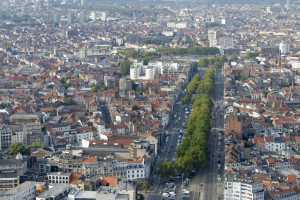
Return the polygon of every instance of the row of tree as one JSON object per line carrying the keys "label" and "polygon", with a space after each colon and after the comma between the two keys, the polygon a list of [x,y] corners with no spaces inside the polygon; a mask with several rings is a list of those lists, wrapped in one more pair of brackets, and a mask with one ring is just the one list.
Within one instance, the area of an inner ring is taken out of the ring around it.
{"label": "row of tree", "polygon": [[210,99],[210,96],[213,90],[214,86],[214,69],[210,68],[207,72],[203,80],[200,80],[199,75],[196,75],[190,83],[187,88],[187,95],[192,96],[192,100],[193,104],[192,108],[192,112],[188,120],[185,132],[185,136],[183,142],[179,147],[177,153],[177,158],[176,165],[178,170],[185,173],[190,173],[194,169],[205,166],[207,162],[208,158],[208,136],[210,131],[211,125],[211,113],[213,104]]}
{"label": "row of tree", "polygon": [[127,58],[141,59],[146,58],[150,58],[159,57],[163,55],[189,55],[208,56],[215,56],[220,54],[220,52],[218,48],[210,47],[203,47],[193,46],[195,47],[185,48],[170,48],[166,47],[160,48],[155,51],[149,52],[141,51],[143,50],[128,49],[121,51],[120,54],[121,55]]}
{"label": "row of tree", "polygon": [[187,87],[187,92],[186,97],[193,103],[192,108],[192,113],[191,113],[186,126],[185,135],[182,144],[178,147],[177,152],[177,158],[176,163],[169,161],[162,163],[160,167],[160,173],[162,178],[168,178],[174,176],[179,172],[182,173],[187,174],[191,173],[193,169],[197,169],[203,167],[207,164],[208,158],[208,136],[210,131],[211,125],[211,113],[213,105],[210,98],[214,88],[214,69],[210,67],[207,71],[204,78],[202,80],[198,74],[194,76],[190,82]]}
{"label": "row of tree", "polygon": [[210,99],[210,95],[212,94],[214,87],[214,69],[210,67],[207,71],[204,78],[202,80],[198,74],[194,76],[190,82],[187,87],[187,92],[186,96],[188,100],[193,102],[192,113],[191,113],[186,126],[185,135],[182,144],[178,147],[177,152],[177,158],[176,163],[174,163],[167,161],[161,164],[160,169],[160,173],[163,178],[173,177],[177,172],[188,174],[192,172],[192,170],[202,167],[206,165],[208,160],[208,136],[210,131],[211,125],[211,113],[213,104]]}
{"label": "row of tree", "polygon": [[209,69],[208,69],[205,76],[203,80],[202,81],[199,75],[200,74],[196,74],[187,86],[186,91],[186,95],[182,98],[182,102],[185,104],[189,104],[193,97],[194,97],[200,94],[205,94],[210,95],[213,89],[214,84],[214,80],[213,78],[214,74],[214,70],[211,68]]}
{"label": "row of tree", "polygon": [[203,55],[207,56],[208,55],[218,55],[220,52],[218,48],[208,47],[193,47],[189,48],[162,48],[158,50],[159,53],[163,55],[199,55],[199,56]]}

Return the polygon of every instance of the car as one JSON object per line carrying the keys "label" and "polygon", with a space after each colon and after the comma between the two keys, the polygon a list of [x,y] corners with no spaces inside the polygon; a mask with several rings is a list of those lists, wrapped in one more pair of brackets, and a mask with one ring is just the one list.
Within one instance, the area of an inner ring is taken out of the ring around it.
{"label": "car", "polygon": [[170,196],[171,195],[167,192],[165,192],[161,195],[165,198],[169,198]]}
{"label": "car", "polygon": [[183,189],[182,191],[182,195],[185,196],[189,196],[190,195],[190,191],[186,189]]}
{"label": "car", "polygon": [[183,183],[184,186],[188,186],[190,182],[191,181],[187,178],[186,178]]}
{"label": "car", "polygon": [[222,181],[222,179],[220,175],[217,176],[217,181],[220,182]]}
{"label": "car", "polygon": [[175,185],[175,183],[173,182],[166,182],[165,184],[167,188],[173,188]]}
{"label": "car", "polygon": [[170,192],[169,193],[170,197],[173,198],[171,197],[176,197],[176,193],[172,191]]}

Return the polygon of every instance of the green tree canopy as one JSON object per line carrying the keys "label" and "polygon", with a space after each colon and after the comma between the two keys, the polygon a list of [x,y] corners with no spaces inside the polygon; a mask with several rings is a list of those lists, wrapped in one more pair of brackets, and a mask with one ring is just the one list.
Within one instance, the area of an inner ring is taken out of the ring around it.
{"label": "green tree canopy", "polygon": [[192,95],[196,90],[197,89],[200,82],[200,78],[199,74],[198,74],[194,76],[190,83],[189,83],[187,87],[187,91],[188,95]]}
{"label": "green tree canopy", "polygon": [[21,153],[23,155],[29,155],[30,153],[30,148],[20,143],[15,143],[17,144],[12,144],[10,148],[10,154],[13,155],[18,155],[16,154]]}
{"label": "green tree canopy", "polygon": [[123,61],[119,64],[121,72],[122,75],[125,76],[129,75],[130,71],[131,62],[128,60],[124,60],[126,61]]}
{"label": "green tree canopy", "polygon": [[169,178],[176,175],[176,171],[175,164],[173,162],[169,161],[167,161],[163,162],[160,166],[159,173],[161,177],[165,178]]}
{"label": "green tree canopy", "polygon": [[213,104],[210,99],[210,95],[214,87],[214,69],[210,68],[206,72],[204,79],[200,80],[199,74],[195,76],[187,87],[188,94],[192,94],[196,93],[196,97],[194,99],[192,107],[192,112],[189,117],[186,128],[185,133],[185,137],[182,143],[177,150],[177,155],[176,166],[179,171],[186,173],[190,173],[193,169],[205,166],[207,164],[208,156],[208,146],[207,142],[211,126],[211,113]]}
{"label": "green tree canopy", "polygon": [[256,52],[248,52],[245,57],[248,59],[252,60],[256,58],[259,54]]}
{"label": "green tree canopy", "polygon": [[199,62],[199,66],[204,68],[208,67],[209,63],[209,60],[206,58],[202,58],[204,59],[200,59]]}

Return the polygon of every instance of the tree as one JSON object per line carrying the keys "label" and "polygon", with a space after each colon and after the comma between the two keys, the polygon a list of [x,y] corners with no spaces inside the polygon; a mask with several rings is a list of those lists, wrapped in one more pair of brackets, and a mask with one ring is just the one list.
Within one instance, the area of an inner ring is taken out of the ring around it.
{"label": "tree", "polygon": [[69,80],[65,77],[63,77],[60,81],[62,85],[63,85],[65,89],[68,89],[71,85]]}
{"label": "tree", "polygon": [[7,41],[4,43],[4,47],[7,51],[8,50],[12,48],[12,43]]}
{"label": "tree", "polygon": [[188,104],[190,100],[190,99],[189,95],[186,95],[182,97],[181,100],[183,104]]}
{"label": "tree", "polygon": [[92,84],[91,89],[92,92],[95,93],[101,91],[105,91],[106,89],[106,85],[105,87],[104,83],[98,83],[96,84]]}
{"label": "tree", "polygon": [[124,60],[126,61],[123,61],[119,64],[121,72],[122,75],[125,76],[129,75],[130,71],[131,62],[128,60]]}
{"label": "tree", "polygon": [[220,53],[219,49],[218,48],[208,47],[202,47],[194,46],[196,47],[184,48],[162,48],[158,50],[159,53],[163,55],[216,55]]}
{"label": "tree", "polygon": [[137,185],[138,190],[141,190],[145,192],[146,193],[149,191],[150,187],[148,183],[144,181],[140,182],[138,182]]}
{"label": "tree", "polygon": [[92,84],[91,89],[92,92],[95,93],[98,91],[97,85],[96,84]]}
{"label": "tree", "polygon": [[150,58],[149,57],[145,57],[143,60],[143,65],[148,65],[148,64],[150,60]]}
{"label": "tree", "polygon": [[210,68],[207,71],[203,80],[200,80],[200,77],[196,75],[188,85],[187,90],[189,95],[196,93],[195,97],[193,99],[192,112],[189,117],[186,127],[185,133],[185,137],[182,143],[178,148],[177,153],[176,167],[178,171],[186,173],[190,173],[193,169],[205,166],[207,164],[208,156],[208,146],[207,142],[211,126],[211,113],[213,104],[212,103],[209,96],[213,90],[214,86],[214,69]]}
{"label": "tree", "polygon": [[249,52],[246,54],[246,58],[252,60],[256,58],[259,54],[256,52]]}
{"label": "tree", "polygon": [[202,82],[198,84],[197,93],[200,94],[200,93],[203,94],[209,94],[207,95],[211,94],[212,90],[213,90],[214,82],[214,71],[211,67],[210,69],[208,69],[204,78],[204,80],[200,81]]}
{"label": "tree", "polygon": [[160,166],[159,171],[160,176],[164,178],[169,178],[176,175],[176,171],[175,164],[169,161],[167,161],[163,162]]}
{"label": "tree", "polygon": [[10,154],[13,155],[18,155],[16,154],[21,153],[23,155],[29,155],[30,153],[30,148],[29,148],[26,146],[20,143],[15,143],[17,144],[12,144],[10,148]]}
{"label": "tree", "polygon": [[196,90],[200,82],[200,77],[198,73],[197,75],[195,75],[191,81],[187,86],[187,91],[188,95],[192,95]]}
{"label": "tree", "polygon": [[76,105],[76,103],[73,99],[72,97],[65,97],[64,100],[64,105]]}
{"label": "tree", "polygon": [[192,156],[193,155],[189,152],[188,152],[183,155],[185,156],[178,157],[176,161],[176,168],[179,169],[177,170],[186,174],[190,173],[193,169],[193,161],[194,163]]}
{"label": "tree", "polygon": [[200,59],[199,62],[199,66],[204,68],[208,67],[209,63],[209,60],[206,58],[202,58],[204,59]]}
{"label": "tree", "polygon": [[42,148],[43,146],[43,144],[39,142],[35,142],[33,143],[28,147],[31,148]]}

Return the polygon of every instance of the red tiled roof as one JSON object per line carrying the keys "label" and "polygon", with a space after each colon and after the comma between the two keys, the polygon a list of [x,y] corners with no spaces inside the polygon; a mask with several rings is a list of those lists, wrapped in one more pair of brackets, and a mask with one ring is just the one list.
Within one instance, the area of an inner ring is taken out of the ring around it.
{"label": "red tiled roof", "polygon": [[107,176],[109,177],[104,177],[101,181],[102,184],[104,185],[108,185],[112,187],[117,187],[118,183],[118,181],[117,177],[113,176]]}
{"label": "red tiled roof", "polygon": [[82,161],[83,164],[93,164],[97,163],[97,157],[96,156],[92,156]]}

